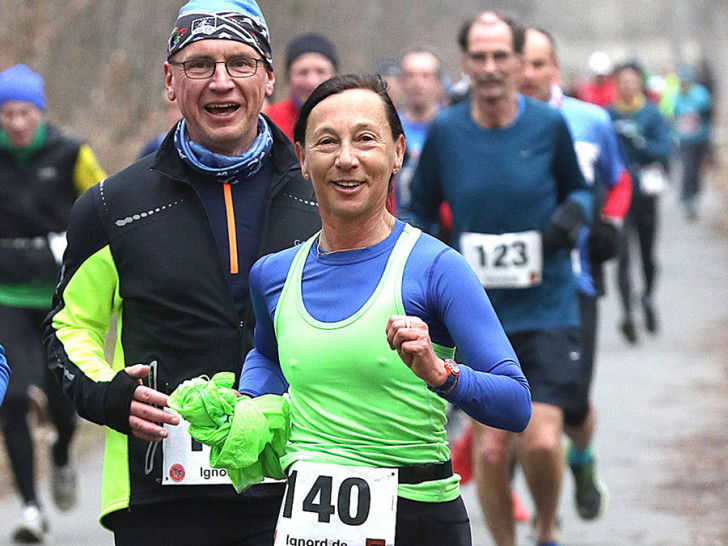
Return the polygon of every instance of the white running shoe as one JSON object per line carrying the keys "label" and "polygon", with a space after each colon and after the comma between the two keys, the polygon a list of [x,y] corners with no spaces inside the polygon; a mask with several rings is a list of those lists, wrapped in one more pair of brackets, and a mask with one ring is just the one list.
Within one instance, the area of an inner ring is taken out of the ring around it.
{"label": "white running shoe", "polygon": [[42,543],[47,535],[49,529],[47,521],[36,504],[25,504],[22,510],[21,517],[21,522],[16,528],[13,534],[13,541],[16,543]]}

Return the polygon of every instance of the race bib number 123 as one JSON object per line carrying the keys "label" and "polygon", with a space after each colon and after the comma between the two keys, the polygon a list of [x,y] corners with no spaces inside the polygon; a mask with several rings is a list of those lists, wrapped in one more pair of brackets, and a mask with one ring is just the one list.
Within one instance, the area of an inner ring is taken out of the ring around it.
{"label": "race bib number 123", "polygon": [[460,250],[485,288],[500,288],[509,289],[528,288],[540,284],[542,279],[543,260],[541,232],[535,230],[523,232],[499,234],[487,234],[467,232],[462,233],[460,240]]}

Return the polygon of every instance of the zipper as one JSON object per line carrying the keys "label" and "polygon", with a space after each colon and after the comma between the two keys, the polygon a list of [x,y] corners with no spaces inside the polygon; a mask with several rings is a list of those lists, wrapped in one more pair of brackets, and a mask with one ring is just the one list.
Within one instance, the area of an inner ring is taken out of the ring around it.
{"label": "zipper", "polygon": [[227,222],[230,260],[230,274],[238,274],[239,271],[237,245],[237,239],[234,209],[231,186],[228,182],[223,184]]}

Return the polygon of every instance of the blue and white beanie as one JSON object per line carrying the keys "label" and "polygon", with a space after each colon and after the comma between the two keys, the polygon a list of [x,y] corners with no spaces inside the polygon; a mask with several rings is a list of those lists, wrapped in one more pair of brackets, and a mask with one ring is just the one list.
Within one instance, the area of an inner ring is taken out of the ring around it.
{"label": "blue and white beanie", "polygon": [[205,39],[229,39],[239,41],[255,49],[266,61],[270,69],[274,68],[268,27],[258,4],[253,0],[191,0],[181,8],[174,28],[168,42],[168,60],[186,46],[193,42]]}
{"label": "blue and white beanie", "polygon": [[42,111],[46,111],[46,102],[44,90],[44,83],[42,77],[33,71],[28,66],[19,64],[0,72],[0,107],[7,102],[14,100],[32,103]]}

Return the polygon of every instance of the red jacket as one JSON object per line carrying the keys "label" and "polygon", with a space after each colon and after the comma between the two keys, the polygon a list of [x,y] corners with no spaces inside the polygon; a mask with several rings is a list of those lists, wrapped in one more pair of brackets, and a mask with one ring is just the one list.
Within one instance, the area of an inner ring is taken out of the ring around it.
{"label": "red jacket", "polygon": [[294,126],[299,114],[300,110],[294,103],[292,98],[290,97],[271,105],[263,111],[292,142],[293,140],[293,132]]}

